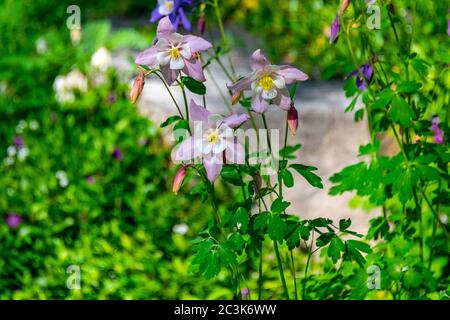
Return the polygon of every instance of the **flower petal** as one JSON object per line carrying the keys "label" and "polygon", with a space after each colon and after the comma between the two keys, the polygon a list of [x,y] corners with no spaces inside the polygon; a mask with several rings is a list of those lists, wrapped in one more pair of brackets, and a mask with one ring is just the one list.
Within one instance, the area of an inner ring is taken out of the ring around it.
{"label": "flower petal", "polygon": [[291,100],[288,89],[286,88],[282,89],[284,90],[280,90],[278,96],[274,99],[273,103],[278,106],[282,109],[287,111],[288,110],[290,109],[291,105]]}
{"label": "flower petal", "polygon": [[257,49],[252,55],[250,59],[250,63],[251,67],[253,70],[260,69],[270,64],[270,63],[265,56],[261,51],[260,49]]}
{"label": "flower petal", "polygon": [[157,21],[163,17],[164,16],[159,13],[159,6],[158,6],[152,11],[151,16],[149,20],[152,24],[153,23]]}
{"label": "flower petal", "polygon": [[232,142],[227,144],[227,147],[225,153],[225,157],[227,162],[238,164],[244,164],[245,162],[245,152],[244,148],[237,140],[237,138],[234,138]]}
{"label": "flower petal", "polygon": [[225,118],[224,119],[223,121],[228,127],[233,128],[234,128],[240,125],[245,122],[249,119],[249,116],[245,113],[243,113],[239,115],[237,114],[233,114]]}
{"label": "flower petal", "polygon": [[157,37],[159,38],[163,38],[168,36],[175,32],[175,29],[170,19],[166,16],[160,20],[157,29]]}
{"label": "flower petal", "polygon": [[181,22],[185,30],[189,32],[191,31],[191,24],[189,20],[185,14],[184,10],[181,6],[178,11],[178,14],[181,20]]}
{"label": "flower petal", "polygon": [[269,104],[267,100],[262,99],[260,95],[254,95],[252,99],[252,104],[251,102],[252,108],[253,110],[258,113],[264,113],[268,108]]}
{"label": "flower petal", "polygon": [[265,99],[270,100],[276,98],[278,94],[278,92],[276,88],[273,88],[269,90],[263,90],[261,93],[261,97]]}
{"label": "flower petal", "polygon": [[199,156],[200,155],[199,150],[197,150],[194,138],[191,136],[186,139],[180,144],[177,147],[175,154],[175,160],[178,161],[185,161],[190,160]]}
{"label": "flower petal", "polygon": [[160,66],[164,66],[169,64],[170,61],[171,63],[171,56],[169,51],[163,51],[156,54],[157,58],[157,59],[160,65]]}
{"label": "flower petal", "polygon": [[173,70],[169,68],[171,67],[167,64],[168,65],[160,66],[161,73],[169,86],[173,84],[178,77],[178,76],[180,73],[180,71],[178,70]]}
{"label": "flower petal", "polygon": [[179,70],[183,69],[185,65],[184,60],[182,57],[177,58],[179,59],[173,59],[173,57],[170,61],[170,69],[175,70]]}
{"label": "flower petal", "polygon": [[282,65],[277,73],[279,75],[285,79],[286,84],[291,84],[295,81],[304,81],[309,79],[308,75],[296,68],[292,67],[288,65]]}
{"label": "flower petal", "polygon": [[156,66],[158,63],[158,57],[157,59],[158,51],[154,48],[149,48],[138,54],[135,60],[135,63],[141,65],[152,66]]}
{"label": "flower petal", "polygon": [[248,90],[251,88],[253,80],[251,76],[248,76],[243,78],[231,85],[227,85],[228,89],[232,91],[239,91]]}
{"label": "flower petal", "polygon": [[190,118],[191,122],[201,122],[208,123],[208,119],[210,115],[210,112],[205,108],[195,103],[196,102],[192,99],[191,98],[190,105]]}
{"label": "flower petal", "polygon": [[212,44],[209,42],[200,37],[191,35],[186,35],[183,40],[186,45],[190,47],[191,51],[194,52],[204,51],[209,49],[212,48]]}
{"label": "flower petal", "polygon": [[221,171],[223,166],[223,162],[221,156],[222,155],[212,155],[214,156],[206,157],[203,159],[203,163],[206,171],[208,180],[212,182],[216,180],[216,179],[219,175]]}
{"label": "flower petal", "polygon": [[206,81],[203,71],[202,65],[201,62],[194,58],[189,59],[191,60],[185,60],[184,62],[185,66],[184,64],[183,72],[197,81],[202,82]]}

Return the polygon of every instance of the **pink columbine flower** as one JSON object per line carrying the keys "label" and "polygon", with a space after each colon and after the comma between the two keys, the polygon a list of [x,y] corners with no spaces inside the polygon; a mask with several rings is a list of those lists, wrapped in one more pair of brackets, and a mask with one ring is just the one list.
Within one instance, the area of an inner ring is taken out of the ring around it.
{"label": "pink columbine flower", "polygon": [[134,63],[147,66],[154,68],[159,67],[165,79],[169,85],[173,84],[182,71],[187,75],[198,81],[205,82],[201,61],[196,58],[198,52],[205,51],[212,48],[212,44],[200,37],[189,35],[182,35],[176,32],[171,22],[168,17],[164,17],[159,22],[157,30],[157,41],[153,46],[138,54]]}
{"label": "pink columbine flower", "polygon": [[217,178],[220,173],[224,163],[233,163],[242,164],[245,160],[245,152],[243,147],[237,140],[232,129],[240,125],[249,119],[247,114],[233,114],[225,118],[218,115],[211,115],[209,111],[191,100],[190,107],[190,123],[194,130],[194,135],[184,140],[179,146],[175,153],[175,161],[187,161],[195,159],[201,159],[205,168],[208,179],[212,182]]}
{"label": "pink columbine flower", "polygon": [[274,104],[287,111],[291,105],[291,100],[287,86],[295,81],[304,81],[308,79],[308,76],[300,70],[288,65],[272,65],[270,61],[263,55],[259,48],[252,55],[250,60],[251,67],[253,71],[251,75],[243,78],[231,86],[228,86],[231,91],[238,92],[251,89],[252,93],[252,109],[256,112],[263,113],[267,110],[270,103]]}

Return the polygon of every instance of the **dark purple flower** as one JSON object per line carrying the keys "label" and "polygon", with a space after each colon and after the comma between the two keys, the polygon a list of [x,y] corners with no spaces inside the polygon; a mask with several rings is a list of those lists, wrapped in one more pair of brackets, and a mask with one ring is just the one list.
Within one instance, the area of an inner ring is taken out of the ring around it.
{"label": "dark purple flower", "polygon": [[246,299],[250,292],[248,288],[243,288],[242,287],[241,292],[242,299]]}
{"label": "dark purple flower", "polygon": [[359,90],[366,90],[367,88],[365,83],[370,84],[373,78],[373,67],[370,63],[366,63],[361,66],[348,75],[348,79],[349,78],[356,76],[356,84]]}
{"label": "dark purple flower", "polygon": [[95,182],[95,177],[93,176],[88,176],[87,179],[86,178],[88,184],[94,184]]}
{"label": "dark purple flower", "polygon": [[158,4],[154,10],[153,10],[150,18],[150,22],[153,23],[157,21],[166,16],[168,16],[174,27],[176,31],[180,23],[181,23],[186,31],[191,31],[191,24],[189,20],[186,15],[186,10],[191,7],[195,4],[193,0],[158,0]]}
{"label": "dark purple flower", "polygon": [[7,215],[6,220],[7,225],[11,228],[18,228],[22,221],[22,217],[17,213],[12,212]]}
{"label": "dark purple flower", "polygon": [[433,117],[431,122],[432,122],[431,130],[433,131],[434,135],[434,139],[436,144],[442,144],[443,142],[443,138],[444,134],[442,130],[439,127],[439,118],[440,117],[436,116],[434,117]]}
{"label": "dark purple flower", "polygon": [[118,161],[122,161],[123,159],[123,153],[121,149],[119,148],[115,148],[112,153],[112,156]]}
{"label": "dark purple flower", "polygon": [[339,13],[337,13],[335,18],[331,25],[330,30],[330,43],[335,43],[339,35],[340,29],[340,17]]}
{"label": "dark purple flower", "polygon": [[115,92],[111,92],[108,97],[108,100],[110,104],[114,104],[117,100],[117,97]]}
{"label": "dark purple flower", "polygon": [[23,138],[19,135],[17,135],[16,137],[15,135],[14,141],[14,145],[18,148],[22,148],[24,146],[24,142]]}

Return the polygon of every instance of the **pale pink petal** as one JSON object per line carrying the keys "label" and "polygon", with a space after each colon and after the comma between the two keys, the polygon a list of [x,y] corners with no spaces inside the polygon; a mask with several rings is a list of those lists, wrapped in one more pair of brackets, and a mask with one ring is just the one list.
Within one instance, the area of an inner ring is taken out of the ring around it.
{"label": "pale pink petal", "polygon": [[203,71],[202,65],[201,62],[194,58],[193,58],[189,60],[184,60],[185,66],[184,64],[183,72],[197,81],[202,82],[206,81]]}
{"label": "pale pink petal", "polygon": [[161,73],[168,84],[169,86],[173,84],[176,80],[177,79],[179,74],[180,74],[180,70],[172,70],[169,65],[163,65],[165,66],[160,66]]}
{"label": "pale pink petal", "polygon": [[169,17],[166,16],[159,21],[157,29],[157,37],[159,38],[163,38],[169,36],[173,33],[175,32],[175,30],[173,26],[171,21],[170,21]]}
{"label": "pale pink petal", "polygon": [[227,162],[238,164],[244,164],[245,162],[245,150],[243,146],[237,141],[237,138],[234,138],[234,142],[232,143],[227,144],[227,148],[225,152],[226,163]]}
{"label": "pale pink petal", "polygon": [[291,84],[295,81],[304,81],[309,79],[308,75],[296,68],[292,67],[288,65],[284,65],[280,66],[280,70],[277,71],[277,74],[284,78],[286,83],[287,84]]}
{"label": "pale pink petal", "polygon": [[157,54],[158,56],[158,51],[154,48],[149,48],[138,54],[135,60],[135,63],[140,65],[151,66],[156,66],[158,63]]}
{"label": "pale pink petal", "polygon": [[239,91],[248,90],[251,88],[252,82],[252,77],[250,76],[246,76],[248,77],[245,77],[231,85],[227,85],[228,89],[234,92]]}
{"label": "pale pink petal", "polygon": [[223,121],[228,127],[233,128],[237,127],[248,120],[249,118],[249,116],[245,113],[239,115],[237,114],[233,114],[225,118],[224,119]]}
{"label": "pale pink petal", "polygon": [[220,155],[213,155],[209,157],[205,157],[203,160],[203,163],[206,171],[208,180],[212,182],[214,182],[219,175],[222,169],[223,165],[223,161]]}
{"label": "pale pink petal", "polygon": [[185,161],[190,160],[197,157],[201,154],[197,149],[195,143],[195,141],[193,137],[188,137],[190,138],[185,139],[177,148],[175,155],[175,160],[178,161]]}
{"label": "pale pink petal", "polygon": [[190,48],[192,52],[196,52],[208,50],[208,49],[212,48],[212,44],[209,42],[200,37],[191,35],[185,35],[183,41]]}
{"label": "pale pink petal", "polygon": [[191,98],[190,105],[190,118],[191,122],[203,122],[208,123],[208,119],[210,115],[210,112],[205,108],[195,103],[196,102],[192,99]]}
{"label": "pale pink petal", "polygon": [[269,104],[266,100],[262,99],[260,95],[259,94],[254,96],[253,96],[251,105],[253,110],[258,113],[264,113],[268,108]]}
{"label": "pale pink petal", "polygon": [[288,110],[290,109],[291,103],[291,99],[289,95],[289,90],[288,92],[287,88],[285,88],[281,90],[280,89],[277,96],[273,101],[274,104],[278,106],[282,109],[287,111]]}
{"label": "pale pink petal", "polygon": [[257,49],[252,55],[250,59],[250,64],[252,69],[254,70],[263,68],[268,65],[270,65],[270,63],[265,56],[261,51],[260,49]]}

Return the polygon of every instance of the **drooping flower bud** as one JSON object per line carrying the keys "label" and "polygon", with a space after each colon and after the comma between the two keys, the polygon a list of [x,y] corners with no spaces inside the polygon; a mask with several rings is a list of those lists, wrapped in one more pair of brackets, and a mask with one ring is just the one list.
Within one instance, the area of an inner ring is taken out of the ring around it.
{"label": "drooping flower bud", "polygon": [[143,71],[141,71],[134,81],[132,89],[130,93],[130,99],[133,104],[136,103],[136,102],[141,94],[145,84],[145,72]]}
{"label": "drooping flower bud", "polygon": [[198,20],[197,23],[197,29],[199,34],[204,34],[205,30],[205,16],[203,15],[201,15]]}
{"label": "drooping flower bud", "polygon": [[262,185],[262,181],[261,177],[259,173],[257,173],[254,177],[254,189],[255,193],[258,193],[261,189]]}
{"label": "drooping flower bud", "polygon": [[185,164],[179,169],[175,176],[173,183],[173,191],[176,195],[177,194],[181,187],[186,176],[187,170],[187,169],[190,165],[189,164]]}
{"label": "drooping flower bud", "polygon": [[350,3],[350,0],[343,0],[341,6],[341,13],[344,13],[348,7]]}
{"label": "drooping flower bud", "polygon": [[231,102],[232,104],[233,105],[237,104],[240,100],[242,95],[242,91],[236,91],[232,94],[231,98]]}
{"label": "drooping flower bud", "polygon": [[339,35],[340,31],[340,17],[339,13],[337,13],[335,18],[332,23],[330,29],[330,43],[335,43]]}
{"label": "drooping flower bud", "polygon": [[292,102],[290,109],[288,110],[287,117],[287,121],[289,129],[291,132],[293,136],[295,136],[297,132],[298,126],[298,112]]}

